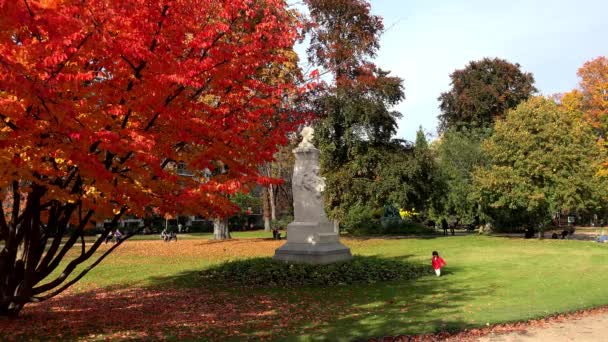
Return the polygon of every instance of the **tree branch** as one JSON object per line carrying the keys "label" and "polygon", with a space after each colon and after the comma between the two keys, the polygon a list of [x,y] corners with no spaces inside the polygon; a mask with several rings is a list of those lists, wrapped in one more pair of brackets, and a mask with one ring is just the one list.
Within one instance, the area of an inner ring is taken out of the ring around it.
{"label": "tree branch", "polygon": [[[43,293],[52,289],[58,286],[69,277],[69,276],[78,265],[90,258],[111,230],[116,224],[127,208],[123,207],[117,215],[115,215],[110,226],[105,229],[103,234],[99,237],[87,252],[72,260],[58,277],[47,283],[33,289],[33,294],[35,295]],[[64,290],[80,278],[73,280],[65,285],[59,290],[47,298],[49,298],[63,291]],[[94,212],[90,209],[85,217],[86,223],[90,219],[90,215]],[[77,231],[73,235],[79,236],[79,231],[85,227],[81,224]],[[89,268],[82,272],[87,273]],[[72,246],[74,242],[71,243],[70,248]],[[81,273],[80,277],[85,275]],[[93,264],[90,268],[94,267]],[[63,256],[60,259],[58,255],[59,261]]]}
{"label": "tree branch", "polygon": [[[78,281],[83,277],[91,270],[95,267],[106,257],[115,249],[128,239],[139,232],[141,228],[131,233],[127,234],[125,238],[116,243],[111,247],[103,254],[96,261],[86,268],[79,274],[75,278],[68,282],[58,289],[51,293],[40,297],[36,297],[38,301],[43,301],[51,298],[61,293]],[[94,244],[91,248],[87,253],[92,255],[99,247],[104,236],[101,236]],[[34,294],[38,294],[43,293],[35,289]]]}
{"label": "tree branch", "polygon": [[[8,238],[9,232],[9,228],[6,220],[4,211],[3,206],[3,202],[4,201],[0,200],[0,240],[3,240]],[[0,195],[2,192],[0,188],[0,190]]]}
{"label": "tree branch", "polygon": [[4,123],[4,124],[10,128],[14,131],[18,130],[18,128],[15,124],[10,121],[10,118],[5,115],[1,113],[0,114],[0,118]]}
{"label": "tree branch", "polygon": [[12,229],[14,230],[17,224],[20,209],[20,205],[21,197],[19,190],[19,182],[15,180],[12,183],[13,201],[11,223]]}
{"label": "tree branch", "polygon": [[45,80],[46,84],[51,78],[55,78],[63,69],[65,66],[70,60],[84,45],[87,41],[92,35],[94,33],[90,32],[85,35],[85,36],[82,41],[78,44],[76,48],[64,61],[60,62],[57,69],[52,73],[50,77]]}
{"label": "tree branch", "polygon": [[[39,264],[36,271],[37,275],[37,282],[41,281],[41,280],[53,271],[55,267],[49,268],[49,266],[61,244],[63,236],[69,222],[70,218],[76,205],[70,204],[69,207],[64,206],[60,207],[57,201],[52,208],[49,216],[49,220],[46,227],[56,227],[57,229],[55,233],[50,247],[47,251],[44,257]],[[63,217],[61,218],[62,213],[63,213]]]}
{"label": "tree branch", "polygon": [[[166,97],[165,102],[165,107],[166,107],[185,90],[185,86],[179,86],[175,91],[174,93]],[[145,128],[144,131],[146,131],[150,130],[153,126],[160,114],[160,112],[156,112],[152,118],[148,123]]]}
{"label": "tree branch", "polygon": [[132,112],[132,109],[129,109],[126,114],[121,125],[121,128],[124,129],[126,128],[129,118]]}
{"label": "tree branch", "polygon": [[[76,241],[80,236],[80,230],[84,229],[84,225],[80,225],[72,234],[69,239],[65,242],[63,247],[55,257],[49,262],[47,266],[43,269],[39,267],[40,271],[38,274],[38,279],[41,280],[50,274],[53,270],[57,268],[63,258],[66,254],[72,247]],[[54,244],[58,240],[61,242],[63,235],[63,233],[67,227],[70,217],[75,209],[75,205],[74,208],[71,208],[69,216],[64,216],[65,226],[59,226],[64,229],[55,238]],[[89,212],[84,216],[88,223],[88,221],[93,214],[93,210],[89,210]],[[46,260],[50,251],[50,249],[45,258]]]}
{"label": "tree branch", "polygon": [[27,295],[31,295],[30,290],[36,283],[36,268],[40,255],[44,252],[44,247],[39,244],[41,238],[40,233],[40,200],[46,191],[46,187],[36,185],[32,185],[32,191],[28,196],[25,212],[29,213],[29,218],[22,224],[25,243],[23,254],[24,271],[23,282],[18,291]]}

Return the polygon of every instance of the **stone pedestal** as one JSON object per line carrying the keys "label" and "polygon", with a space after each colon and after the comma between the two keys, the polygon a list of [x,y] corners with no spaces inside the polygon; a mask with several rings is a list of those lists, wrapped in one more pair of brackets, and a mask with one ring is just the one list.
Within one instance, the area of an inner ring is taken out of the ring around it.
{"label": "stone pedestal", "polygon": [[319,150],[310,144],[303,132],[304,140],[294,151],[296,158],[292,183],[294,202],[294,221],[287,226],[287,243],[276,250],[273,259],[287,262],[317,264],[324,264],[352,259],[351,251],[339,241],[339,235],[334,230],[333,224],[328,220],[324,211],[322,192],[325,186],[324,179],[319,176]]}

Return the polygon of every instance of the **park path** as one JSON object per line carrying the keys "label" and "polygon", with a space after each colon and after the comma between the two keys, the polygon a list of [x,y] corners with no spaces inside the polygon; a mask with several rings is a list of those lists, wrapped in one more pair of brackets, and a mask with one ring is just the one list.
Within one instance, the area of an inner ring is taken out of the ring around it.
{"label": "park path", "polygon": [[475,340],[479,342],[509,342],[548,341],[556,342],[569,341],[608,341],[608,313],[603,312],[579,317],[571,317],[562,321],[556,321],[545,324],[541,326],[530,326],[524,330],[501,334],[491,333]]}

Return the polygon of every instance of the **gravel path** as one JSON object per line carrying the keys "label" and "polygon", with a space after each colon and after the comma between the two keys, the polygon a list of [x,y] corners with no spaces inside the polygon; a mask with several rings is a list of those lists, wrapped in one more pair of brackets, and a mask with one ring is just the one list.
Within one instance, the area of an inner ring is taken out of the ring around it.
{"label": "gravel path", "polygon": [[565,341],[608,341],[608,313],[600,313],[578,318],[573,318],[559,322],[554,322],[548,323],[543,326],[528,327],[525,331],[502,334],[497,334],[491,333],[476,340],[482,342],[542,341],[560,342]]}

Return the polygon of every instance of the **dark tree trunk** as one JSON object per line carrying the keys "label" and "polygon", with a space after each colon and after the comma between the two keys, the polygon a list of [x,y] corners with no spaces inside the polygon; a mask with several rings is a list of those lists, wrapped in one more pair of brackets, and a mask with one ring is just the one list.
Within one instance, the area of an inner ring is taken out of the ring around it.
{"label": "dark tree trunk", "polygon": [[213,220],[214,224],[214,239],[217,240],[222,240],[231,239],[231,236],[229,230],[228,224],[226,219],[221,219],[217,218]]}
{"label": "dark tree trunk", "polygon": [[[92,209],[83,213],[81,202],[67,203],[54,200],[44,204],[40,202],[47,190],[45,185],[27,184],[27,189],[20,189],[24,185],[14,181],[10,190],[5,188],[6,201],[11,203],[0,203],[0,256],[0,316],[16,317],[24,306],[29,303],[43,301],[61,293],[80,279],[100,262],[121,243],[117,243],[74,277],[70,277],[76,268],[95,254],[98,248],[125,211],[123,210],[113,218],[113,222],[90,247],[86,245],[84,239],[84,230],[93,214]],[[67,253],[74,247],[81,252],[72,260],[63,260]],[[68,225],[75,214],[79,222],[71,227],[72,232],[67,235]],[[67,184],[78,191],[82,184],[77,177],[75,182]],[[61,264],[62,269],[58,276],[47,279]],[[6,207],[2,204],[12,207],[5,212]],[[137,232],[133,232],[125,238],[128,238]]]}
{"label": "dark tree trunk", "polygon": [[16,318],[23,307],[23,304],[7,303],[5,304],[0,304],[0,316],[2,316],[10,318]]}

